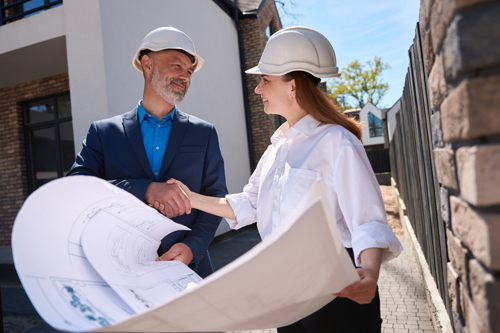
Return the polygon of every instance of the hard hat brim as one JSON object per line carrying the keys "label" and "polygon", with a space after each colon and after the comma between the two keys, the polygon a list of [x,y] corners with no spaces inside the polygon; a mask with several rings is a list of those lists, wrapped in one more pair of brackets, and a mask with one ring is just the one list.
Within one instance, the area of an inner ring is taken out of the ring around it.
{"label": "hard hat brim", "polygon": [[328,78],[339,77],[342,75],[338,71],[338,67],[324,67],[320,69],[314,66],[307,66],[310,64],[300,63],[288,63],[284,65],[280,66],[271,65],[267,64],[259,63],[259,65],[249,69],[244,72],[250,74],[270,75],[275,76],[279,76],[287,74],[294,71],[303,71],[308,73],[316,77],[321,78]]}
{"label": "hard hat brim", "polygon": [[165,50],[181,50],[188,53],[194,57],[195,61],[193,65],[194,67],[194,72],[196,72],[201,69],[205,62],[203,58],[196,54],[184,48],[178,47],[159,48],[151,47],[142,47],[137,50],[132,60],[132,64],[139,72],[143,73],[141,62],[140,63],[139,58],[141,51],[148,49],[154,52]]}

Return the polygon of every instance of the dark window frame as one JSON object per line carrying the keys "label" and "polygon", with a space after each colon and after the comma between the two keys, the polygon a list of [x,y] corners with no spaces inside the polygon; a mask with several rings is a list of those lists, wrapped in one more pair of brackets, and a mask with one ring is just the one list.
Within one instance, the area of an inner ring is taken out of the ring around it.
{"label": "dark window frame", "polygon": [[[23,130],[24,134],[25,148],[26,166],[28,182],[28,189],[30,194],[37,189],[35,182],[35,175],[33,155],[33,150],[31,136],[34,131],[46,129],[54,129],[54,149],[57,161],[56,168],[57,174],[57,178],[63,177],[62,152],[62,143],[60,129],[61,124],[70,122],[72,126],[72,115],[60,118],[59,117],[59,113],[58,98],[68,95],[69,98],[69,92],[46,96],[22,102]],[[29,104],[47,99],[51,99],[54,107],[54,119],[39,122],[32,124],[28,124],[28,119],[27,115]]]}

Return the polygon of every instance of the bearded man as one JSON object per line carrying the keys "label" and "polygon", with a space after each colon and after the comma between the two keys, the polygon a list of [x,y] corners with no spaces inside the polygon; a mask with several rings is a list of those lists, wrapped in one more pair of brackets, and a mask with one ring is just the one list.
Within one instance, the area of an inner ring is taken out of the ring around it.
{"label": "bearded man", "polygon": [[124,114],[95,122],[91,125],[81,151],[67,175],[87,175],[99,177],[129,192],[149,205],[160,204],[162,213],[176,222],[189,227],[192,231],[180,231],[172,233],[165,237],[158,252],[161,260],[180,260],[204,277],[213,272],[207,249],[222,218],[196,210],[191,210],[190,201],[177,185],[166,183],[169,179],[174,178],[182,181],[194,191],[210,196],[224,197],[227,193],[223,160],[220,150],[216,130],[212,124],[182,112],[176,105],[182,101],[191,83],[191,76],[203,66],[204,60],[197,54],[192,40],[184,33],[172,27],[161,27],[147,34],[132,60],[133,66],[145,76],[143,97],[134,110]]}

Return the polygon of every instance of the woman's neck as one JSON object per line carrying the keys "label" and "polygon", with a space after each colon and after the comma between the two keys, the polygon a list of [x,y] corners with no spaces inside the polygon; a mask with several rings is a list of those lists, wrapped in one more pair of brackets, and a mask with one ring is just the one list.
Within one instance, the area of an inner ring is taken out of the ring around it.
{"label": "woman's neck", "polygon": [[307,111],[306,111],[301,108],[297,108],[297,109],[290,113],[290,115],[286,118],[287,120],[286,125],[282,129],[283,134],[286,135],[286,132],[292,127],[299,121],[308,114]]}

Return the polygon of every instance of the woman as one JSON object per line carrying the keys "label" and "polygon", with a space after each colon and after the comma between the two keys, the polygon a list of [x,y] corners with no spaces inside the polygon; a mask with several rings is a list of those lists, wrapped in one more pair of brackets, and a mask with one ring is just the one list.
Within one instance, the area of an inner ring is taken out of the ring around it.
{"label": "woman", "polygon": [[[232,228],[237,229],[255,222],[263,239],[284,221],[314,181],[321,176],[325,185],[330,203],[335,215],[344,245],[358,267],[359,281],[336,294],[337,298],[313,314],[289,326],[278,328],[278,333],[297,332],[381,332],[380,304],[377,289],[377,282],[381,263],[392,259],[402,251],[402,247],[386,220],[385,211],[379,187],[361,142],[361,131],[359,123],[344,116],[318,87],[321,77],[335,77],[339,75],[333,48],[325,37],[311,28],[293,27],[279,31],[270,38],[258,65],[246,73],[261,75],[261,80],[255,91],[262,99],[266,113],[281,115],[287,120],[272,136],[270,145],[262,157],[242,193],[229,195],[224,198],[207,197],[191,192],[182,183],[177,182],[190,198],[192,208],[198,209],[226,218]],[[164,208],[155,204],[160,211]]]}

